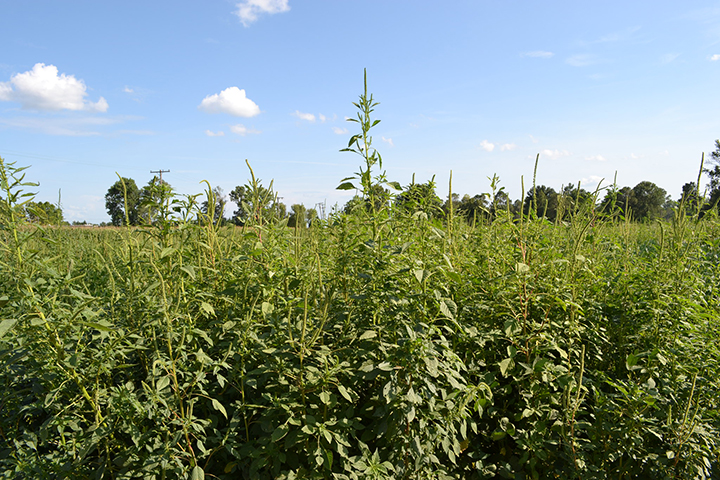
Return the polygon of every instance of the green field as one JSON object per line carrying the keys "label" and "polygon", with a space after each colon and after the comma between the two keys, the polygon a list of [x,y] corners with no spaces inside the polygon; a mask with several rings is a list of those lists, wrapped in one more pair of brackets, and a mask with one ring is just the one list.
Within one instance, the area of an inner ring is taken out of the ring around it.
{"label": "green field", "polygon": [[[243,227],[226,227],[216,217],[214,192],[208,183],[204,207],[195,196],[175,196],[166,184],[150,185],[142,209],[143,227],[93,228],[47,227],[27,223],[28,187],[23,170],[0,160],[0,478],[147,479],[543,479],[720,478],[720,223],[713,209],[704,209],[696,188],[695,203],[680,201],[668,220],[635,222],[627,205],[616,205],[614,186],[600,203],[596,192],[585,199],[562,197],[552,222],[546,219],[535,194],[517,209],[499,208],[498,178],[491,179],[492,203],[467,216],[431,196],[434,184],[412,185],[390,200],[401,185],[387,180],[369,134],[374,103],[365,91],[356,105],[361,133],[350,138],[348,149],[360,155],[364,165],[337,188],[360,191],[350,209],[292,227],[272,206],[273,192],[253,176],[243,191]],[[128,210],[127,187],[121,178],[115,190]]]}
{"label": "green field", "polygon": [[471,225],[463,218],[427,216],[419,205],[417,212],[366,208],[315,222],[310,228],[287,228],[285,221],[249,223],[246,227],[217,227],[192,211],[144,228],[90,229],[28,227],[7,220],[2,231],[0,299],[0,478],[411,478],[718,478],[720,448],[720,223],[709,218],[698,221],[678,213],[674,222],[639,225],[593,211],[578,211],[564,222],[503,215]]}

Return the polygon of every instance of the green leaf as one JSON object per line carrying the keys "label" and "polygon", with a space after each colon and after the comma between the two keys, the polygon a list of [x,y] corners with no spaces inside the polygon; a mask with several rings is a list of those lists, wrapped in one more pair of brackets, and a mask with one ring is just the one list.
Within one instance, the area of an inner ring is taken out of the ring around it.
{"label": "green leaf", "polygon": [[519,262],[518,264],[517,262],[515,269],[517,274],[524,273],[528,273],[530,272],[530,268],[527,264]]}
{"label": "green leaf", "polygon": [[206,316],[214,316],[215,314],[214,308],[208,303],[204,301],[202,301],[200,307],[203,312],[205,312]]}
{"label": "green leaf", "polygon": [[191,279],[195,280],[196,276],[194,268],[192,265],[187,265],[189,266],[183,266],[182,265],[181,270],[188,274],[191,278]]}
{"label": "green leaf", "polygon": [[289,431],[289,427],[286,423],[282,425],[278,426],[273,432],[271,436],[271,442],[276,442],[286,436]]}
{"label": "green leaf", "polygon": [[261,308],[263,315],[270,315],[274,310],[274,306],[271,304],[267,302],[263,302],[261,306]]}
{"label": "green leaf", "polygon": [[499,363],[500,368],[502,376],[506,376],[506,375],[509,369],[510,371],[514,366],[514,360],[511,358],[506,358]]}
{"label": "green leaf", "polygon": [[5,319],[7,320],[2,320],[0,323],[0,338],[2,338],[12,327],[17,321],[16,319]]}
{"label": "green leaf", "polygon": [[214,408],[222,413],[227,420],[227,413],[225,408],[218,400],[213,398],[212,400],[212,404]]}
{"label": "green leaf", "polygon": [[457,306],[451,299],[443,298],[440,303],[440,309],[442,314],[449,318],[453,320],[455,319],[455,315],[457,312]]}
{"label": "green leaf", "polygon": [[387,182],[387,185],[398,191],[401,191],[402,189],[402,188],[399,182],[395,181],[391,181],[393,182]]}
{"label": "green leaf", "polygon": [[338,190],[350,190],[357,189],[354,185],[353,183],[349,182],[343,182],[345,183],[341,183],[338,187],[335,188]]}
{"label": "green leaf", "polygon": [[359,340],[365,340],[377,337],[377,332],[373,330],[367,330],[360,336]]}
{"label": "green leaf", "polygon": [[161,251],[160,258],[162,259],[170,255],[176,251],[175,248],[171,247],[166,247]]}
{"label": "green leaf", "polygon": [[338,385],[338,390],[339,392],[346,400],[351,401],[352,401],[352,399],[347,389],[341,384]]}
{"label": "green leaf", "polygon": [[201,467],[196,465],[193,469],[191,475],[190,480],[203,480],[205,479],[205,475],[204,471]]}
{"label": "green leaf", "polygon": [[331,398],[329,393],[325,391],[321,392],[320,391],[319,397],[323,404],[328,405],[331,403]]}
{"label": "green leaf", "polygon": [[158,392],[159,392],[166,388],[170,383],[170,377],[166,376],[159,379],[156,384],[156,388]]}

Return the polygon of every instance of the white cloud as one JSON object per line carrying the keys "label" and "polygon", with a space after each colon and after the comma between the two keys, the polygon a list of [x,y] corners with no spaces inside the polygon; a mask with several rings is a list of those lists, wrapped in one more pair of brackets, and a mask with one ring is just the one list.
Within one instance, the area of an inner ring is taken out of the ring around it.
{"label": "white cloud", "polygon": [[525,52],[520,55],[524,57],[543,58],[550,58],[554,56],[554,52],[544,51],[533,51],[529,52]]}
{"label": "white cloud", "polygon": [[709,57],[710,61],[716,61],[720,60],[720,54],[715,54]]}
{"label": "white cloud", "polygon": [[488,140],[483,140],[480,145],[481,148],[488,152],[490,152],[494,150],[495,146],[494,144],[487,141]]}
{"label": "white cloud", "polygon": [[58,69],[53,65],[39,63],[34,65],[32,70],[12,76],[9,82],[0,82],[0,101],[12,101],[20,103],[24,109],[48,111],[71,110],[80,111],[103,112],[108,110],[108,102],[102,97],[95,103],[86,100],[87,88],[83,80],[78,80],[72,75],[58,74]]}
{"label": "white cloud", "polygon": [[596,57],[591,54],[578,54],[570,56],[566,59],[566,63],[572,66],[578,67],[582,67],[592,65],[597,63]]}
{"label": "white cloud", "polygon": [[319,114],[318,117],[321,123],[324,123],[326,120],[326,116],[322,114]]}
{"label": "white cloud", "polygon": [[592,155],[594,156],[585,157],[586,160],[591,161],[597,161],[602,162],[606,161],[606,157],[605,159],[602,155]]}
{"label": "white cloud", "polygon": [[664,55],[661,57],[661,63],[666,64],[670,63],[680,56],[680,54],[673,53],[669,53]]}
{"label": "white cloud", "polygon": [[500,148],[501,151],[510,151],[515,149],[516,147],[517,149],[517,145],[513,144],[502,144]]}
{"label": "white cloud", "polygon": [[332,130],[335,134],[341,135],[349,133],[348,129],[335,126],[334,127],[333,125]]}
{"label": "white cloud", "polygon": [[314,122],[316,118],[314,114],[308,113],[304,113],[297,110],[292,114],[303,120],[310,122]]}
{"label": "white cloud", "polygon": [[538,143],[539,141],[538,139],[531,134],[529,136],[532,142],[534,143]]}
{"label": "white cloud", "polygon": [[123,92],[131,94],[134,93],[134,89],[131,88],[127,86],[126,85],[123,89]]}
{"label": "white cloud", "polygon": [[289,0],[244,0],[241,2],[236,4],[237,9],[234,13],[239,17],[242,24],[247,27],[252,23],[258,20],[258,16],[262,14],[274,14],[286,12],[290,10],[288,3]]}
{"label": "white cloud", "polygon": [[237,124],[229,127],[232,132],[241,136],[245,136],[248,134],[257,134],[261,133],[261,132],[252,128],[248,129],[248,128],[241,124]]}
{"label": "white cloud", "polygon": [[392,147],[394,147],[394,143],[392,139],[393,138],[387,138],[383,136],[381,137],[382,141],[383,141],[387,143]]}
{"label": "white cloud", "polygon": [[225,135],[224,131],[220,131],[216,133],[217,132],[213,132],[210,130],[206,130],[205,132],[207,136],[214,137],[218,137],[223,136]]}
{"label": "white cloud", "polygon": [[571,155],[569,154],[571,153],[566,150],[555,150],[545,149],[540,152],[541,157],[547,157],[553,160],[566,156]]}
{"label": "white cloud", "polygon": [[235,116],[248,118],[258,115],[260,112],[258,105],[248,98],[244,89],[233,86],[224,90],[219,94],[209,95],[203,99],[198,108],[208,113],[226,113]]}
{"label": "white cloud", "polygon": [[581,185],[584,187],[593,187],[598,185],[604,178],[596,175],[590,175],[589,177],[583,178],[581,180]]}

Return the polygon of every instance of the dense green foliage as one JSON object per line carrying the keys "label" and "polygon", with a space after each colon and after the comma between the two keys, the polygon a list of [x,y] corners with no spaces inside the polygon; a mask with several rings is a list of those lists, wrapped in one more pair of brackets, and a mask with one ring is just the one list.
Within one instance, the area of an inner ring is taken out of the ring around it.
{"label": "dense green foliage", "polygon": [[[189,221],[203,215],[195,202],[156,204],[158,223],[143,230],[29,228],[7,222],[1,237],[0,322],[0,477],[5,478],[248,478],[702,478],[717,477],[720,446],[720,348],[720,225],[708,217],[699,222],[679,214],[672,224],[638,225],[580,210],[563,224],[499,214],[492,222],[471,226],[460,217],[441,223],[422,212],[403,214],[403,210],[339,214],[305,229],[288,229],[285,223],[249,217],[245,228],[220,228],[216,222]],[[178,207],[182,214],[172,217],[161,209]]]}
{"label": "dense green foliage", "polygon": [[[295,228],[291,229],[273,190],[255,177],[229,194],[240,205],[234,220],[243,227],[222,227],[222,193],[208,184],[203,204],[194,196],[177,197],[166,183],[153,181],[139,193],[137,216],[144,228],[92,229],[50,228],[25,224],[24,208],[31,199],[22,169],[0,162],[0,478],[148,479],[481,479],[494,477],[524,479],[720,478],[720,229],[716,216],[681,200],[669,222],[631,224],[632,198],[661,198],[655,188],[609,190],[605,199],[570,186],[558,194],[536,186],[514,207],[494,176],[488,194],[455,200],[450,184],[447,203],[435,196],[433,183],[402,189],[385,178],[380,155],[372,147],[374,101],[366,89],[356,104],[361,134],[353,135],[346,150],[359,155],[364,164],[338,188],[359,190],[353,207],[324,219],[310,218],[302,206],[293,209]],[[132,225],[125,181],[118,223]],[[120,206],[118,183],[112,200]]]}

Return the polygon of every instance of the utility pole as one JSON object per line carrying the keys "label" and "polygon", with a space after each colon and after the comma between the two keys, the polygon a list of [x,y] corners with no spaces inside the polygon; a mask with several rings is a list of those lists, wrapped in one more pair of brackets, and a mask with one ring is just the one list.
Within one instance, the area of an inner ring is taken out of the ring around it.
{"label": "utility pole", "polygon": [[169,170],[163,170],[161,169],[157,171],[150,171],[150,173],[158,173],[159,175],[159,180],[162,185],[163,180],[162,179],[162,174],[164,173],[168,173],[171,171]]}

